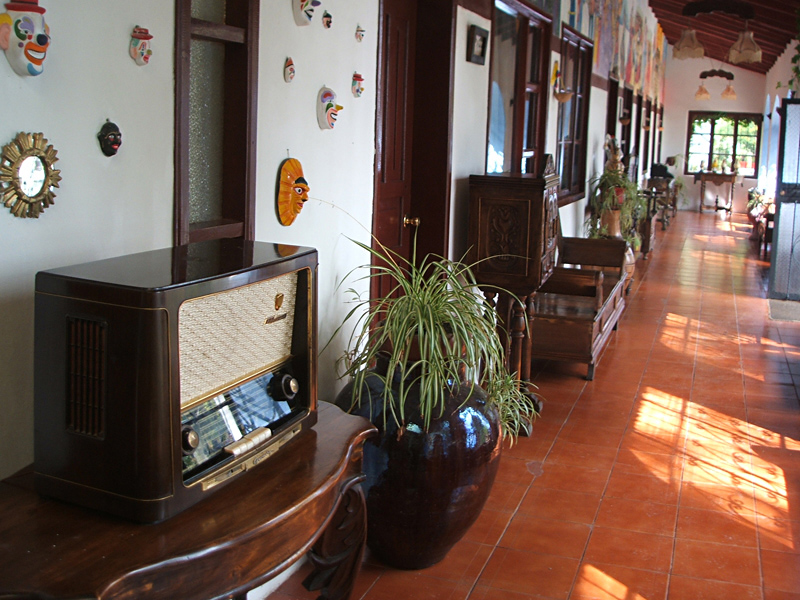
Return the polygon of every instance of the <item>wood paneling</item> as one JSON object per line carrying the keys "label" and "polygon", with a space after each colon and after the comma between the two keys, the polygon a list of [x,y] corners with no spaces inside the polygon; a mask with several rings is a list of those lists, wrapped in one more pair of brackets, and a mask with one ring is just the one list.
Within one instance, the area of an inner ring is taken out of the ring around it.
{"label": "wood paneling", "polygon": [[[682,30],[689,28],[697,30],[697,39],[705,47],[705,56],[728,63],[728,50],[736,42],[738,35],[745,27],[744,19],[736,15],[720,11],[687,16],[682,13],[687,0],[649,0],[649,5],[662,28],[669,43],[673,45],[679,40]],[[754,11],[754,18],[748,21],[747,26],[754,34],[754,39],[762,50],[762,61],[758,63],[739,63],[739,67],[764,74],[771,68],[790,42],[797,34],[797,11],[800,7],[800,0],[748,0]]]}

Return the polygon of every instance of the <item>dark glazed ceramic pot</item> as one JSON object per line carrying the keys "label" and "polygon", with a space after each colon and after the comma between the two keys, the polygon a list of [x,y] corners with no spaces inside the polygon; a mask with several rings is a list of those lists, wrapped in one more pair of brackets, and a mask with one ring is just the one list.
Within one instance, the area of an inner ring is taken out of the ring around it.
{"label": "dark glazed ceramic pot", "polygon": [[[382,403],[383,385],[375,378],[368,377],[363,389],[361,406],[352,406],[352,383],[347,385],[337,397],[336,404],[345,410],[365,417],[378,427],[380,435],[365,442],[363,463],[367,480],[362,484],[366,496],[368,525],[367,544],[373,555],[386,565],[402,569],[422,569],[442,560],[454,544],[460,540],[479,515],[488,496],[497,472],[501,452],[499,420],[496,411],[486,405],[482,389],[463,384],[459,394],[451,397],[442,416],[432,421],[428,431],[424,431],[418,408],[418,387],[410,392],[406,407],[406,425],[400,428],[389,415],[384,426]],[[394,388],[400,379],[396,375]]]}

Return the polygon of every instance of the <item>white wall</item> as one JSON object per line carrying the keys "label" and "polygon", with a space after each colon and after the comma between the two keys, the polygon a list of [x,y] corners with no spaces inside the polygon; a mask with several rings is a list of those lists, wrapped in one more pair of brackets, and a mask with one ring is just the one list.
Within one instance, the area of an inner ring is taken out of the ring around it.
{"label": "white wall", "polygon": [[[0,276],[0,478],[9,475],[33,460],[33,294],[35,273],[39,270],[172,245],[173,211],[174,3],[161,0],[72,0],[43,2],[53,38],[42,76],[19,78],[0,55],[0,102],[4,117],[0,123],[0,143],[7,144],[20,131],[43,132],[58,152],[62,179],[54,204],[37,220],[16,218],[0,205],[0,235],[3,251]],[[352,0],[334,5],[332,29],[323,29],[319,14],[307,28],[294,25],[290,2],[262,2],[259,71],[256,237],[260,240],[315,246],[319,251],[320,341],[324,343],[347,309],[336,285],[352,267],[366,261],[344,237],[369,238],[356,219],[369,228],[372,205],[375,119],[376,58],[378,0]],[[288,154],[301,160],[313,197],[290,228],[282,227],[275,216],[275,183],[280,163]],[[316,122],[316,95],[324,84],[334,89],[343,108],[335,130],[321,131]],[[137,67],[127,54],[131,29],[138,24],[152,32],[154,53],[150,66]],[[95,134],[107,117],[119,124],[124,142],[117,156],[109,158],[101,154]],[[340,342],[320,357],[320,399],[331,400],[334,390],[333,363],[341,348]],[[365,95],[355,100],[349,90],[354,70],[364,75]],[[292,55],[298,74],[291,85],[282,80],[283,63]],[[367,30],[363,43],[356,43],[354,35],[357,23]],[[87,30],[87,18],[91,20],[91,43],[79,32]]]}
{"label": "white wall", "polygon": [[[173,125],[173,53],[174,9],[171,2],[144,0],[138,2],[74,0],[70,2],[42,2],[53,39],[40,76],[21,78],[13,72],[4,56],[0,56],[0,105],[4,113],[0,125],[0,143],[7,144],[21,131],[42,132],[57,151],[62,180],[53,204],[39,219],[19,219],[0,205],[0,238],[4,254],[0,266],[0,427],[0,476],[5,477],[33,460],[33,294],[35,273],[42,269],[172,245]],[[140,68],[127,56],[131,30],[138,24],[153,32],[154,55],[150,66]],[[119,125],[124,139],[118,155],[109,159],[100,152],[96,134],[107,117]],[[92,18],[91,37],[79,33],[87,29],[87,14]]]}
{"label": "white wall", "polygon": [[469,201],[469,174],[484,174],[486,161],[486,144],[491,55],[488,50],[484,66],[466,61],[468,29],[474,24],[491,32],[491,21],[459,6],[457,10],[454,61],[453,121],[452,140],[450,239],[449,253],[452,258],[461,258],[467,250]]}
{"label": "white wall", "polygon": [[[351,278],[341,289],[337,287],[353,266],[369,262],[347,237],[369,243],[372,216],[377,68],[378,0],[351,0],[328,7],[333,16],[333,27],[327,30],[322,27],[319,14],[309,26],[299,27],[294,24],[290,2],[281,3],[278,11],[271,2],[261,2],[261,39],[259,65],[258,163],[256,229],[256,239],[316,247],[319,253],[319,330],[320,350],[326,344],[346,313],[344,290],[354,286],[369,291]],[[310,187],[309,200],[291,227],[282,227],[275,215],[275,183],[281,161],[287,158],[287,153],[300,160]],[[333,401],[335,389],[344,385],[336,380],[334,363],[344,350],[345,338],[339,337],[321,355],[318,365],[320,400]],[[325,85],[337,92],[337,103],[344,107],[333,130],[320,130],[316,120],[316,100],[319,89]],[[292,57],[298,74],[290,85],[283,81],[283,66],[287,56]],[[364,94],[358,99],[351,94],[351,82],[354,71],[364,76]],[[354,34],[358,24],[367,31],[364,40],[358,44]]]}
{"label": "white wall", "polygon": [[[671,48],[667,56],[663,142],[662,147],[662,159],[679,154],[683,156],[680,172],[672,171],[678,176],[682,176],[685,184],[685,192],[688,202],[683,208],[697,210],[699,203],[700,183],[695,184],[692,176],[682,175],[685,164],[685,149],[689,110],[763,113],[766,81],[764,75],[727,64],[722,64],[706,59],[672,59]],[[737,100],[725,100],[719,96],[729,81],[718,77],[704,79],[705,85],[711,95],[710,101],[695,100],[694,96],[701,82],[699,76],[702,71],[721,68],[734,74],[733,85],[737,95]],[[756,185],[756,178],[745,178],[734,186],[733,212],[746,212],[747,189]],[[718,186],[709,183],[706,188],[705,204],[713,204],[716,195],[727,199],[728,185]]]}

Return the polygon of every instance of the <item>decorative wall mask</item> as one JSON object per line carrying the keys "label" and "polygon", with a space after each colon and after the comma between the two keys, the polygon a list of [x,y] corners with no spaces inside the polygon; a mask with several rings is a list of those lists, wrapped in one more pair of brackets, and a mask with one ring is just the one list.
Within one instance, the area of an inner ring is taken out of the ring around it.
{"label": "decorative wall mask", "polygon": [[137,25],[134,28],[131,35],[131,41],[129,49],[130,57],[140,66],[144,66],[148,64],[152,55],[151,42],[152,37],[148,29],[142,28]]}
{"label": "decorative wall mask", "polygon": [[332,25],[332,15],[326,11],[324,11],[322,19],[323,27],[326,29],[330,29]]}
{"label": "decorative wall mask", "polygon": [[7,12],[0,14],[0,48],[4,51],[10,65],[19,76],[35,76],[41,74],[43,70],[43,65],[50,42],[50,32],[43,16],[46,10],[38,5],[38,0],[17,0],[4,4]]}
{"label": "decorative wall mask", "polygon": [[295,21],[298,26],[305,26],[309,25],[313,17],[314,9],[322,3],[318,0],[292,0],[293,10]]}
{"label": "decorative wall mask", "polygon": [[318,96],[317,111],[317,117],[320,128],[325,129],[333,129],[336,123],[339,111],[344,108],[340,105],[336,104],[336,94],[331,88],[323,87],[320,91]]}
{"label": "decorative wall mask", "polygon": [[60,180],[60,171],[52,167],[57,160],[57,152],[40,133],[27,133],[21,132],[8,144],[4,146],[0,158],[0,191],[4,205],[9,208],[14,216],[24,218],[28,217],[37,218],[45,208],[53,204],[55,195],[52,188],[57,187]]}
{"label": "decorative wall mask", "polygon": [[301,163],[296,158],[289,158],[282,163],[279,175],[278,195],[277,200],[278,215],[280,223],[285,226],[291,225],[300,213],[304,204],[308,199],[309,186],[304,176]]}
{"label": "decorative wall mask", "polygon": [[122,135],[118,127],[115,123],[106,120],[97,135],[101,149],[104,155],[109,157],[115,155],[122,143]]}
{"label": "decorative wall mask", "polygon": [[353,96],[357,98],[361,97],[364,89],[362,84],[364,80],[360,74],[356,72],[353,75],[352,84],[351,88]]}
{"label": "decorative wall mask", "polygon": [[290,83],[294,78],[296,74],[296,70],[293,61],[291,57],[287,57],[284,67],[284,79],[286,83]]}
{"label": "decorative wall mask", "polygon": [[355,38],[357,42],[362,42],[364,38],[365,34],[365,30],[359,25],[357,25],[355,34]]}

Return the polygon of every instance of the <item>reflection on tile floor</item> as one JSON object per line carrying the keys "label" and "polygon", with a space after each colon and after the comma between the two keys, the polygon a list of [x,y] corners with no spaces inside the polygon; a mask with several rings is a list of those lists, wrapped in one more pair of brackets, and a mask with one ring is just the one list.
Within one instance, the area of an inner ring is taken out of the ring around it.
{"label": "reflection on tile floor", "polygon": [[[484,510],[468,534],[439,565],[419,572],[394,571],[366,558],[352,598],[367,600],[522,600],[529,599],[666,600],[800,600],[800,323],[771,321],[765,297],[768,265],[749,241],[745,217],[681,212],[666,231],[658,231],[656,248],[647,261],[638,260],[627,310],[597,369],[594,382],[584,381],[585,364],[535,363],[535,381],[547,402],[531,436],[504,450],[499,476]],[[303,568],[269,597],[273,600],[307,600],[318,597],[302,589]]]}

